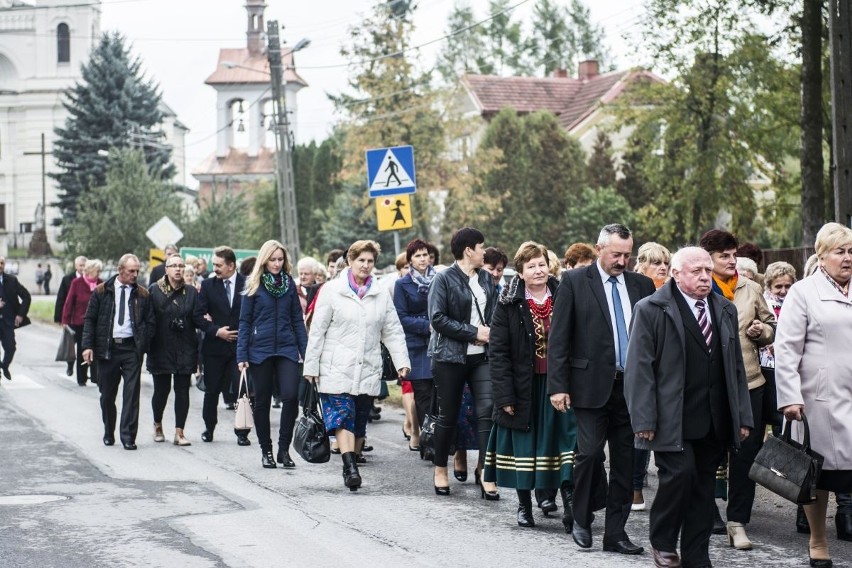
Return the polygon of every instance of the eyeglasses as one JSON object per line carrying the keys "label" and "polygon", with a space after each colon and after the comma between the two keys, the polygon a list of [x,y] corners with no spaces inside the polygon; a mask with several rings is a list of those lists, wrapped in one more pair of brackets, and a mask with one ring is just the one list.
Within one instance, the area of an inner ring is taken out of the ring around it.
{"label": "eyeglasses", "polygon": [[182,264],[175,264],[171,265],[167,265],[167,268],[185,268],[186,265]]}

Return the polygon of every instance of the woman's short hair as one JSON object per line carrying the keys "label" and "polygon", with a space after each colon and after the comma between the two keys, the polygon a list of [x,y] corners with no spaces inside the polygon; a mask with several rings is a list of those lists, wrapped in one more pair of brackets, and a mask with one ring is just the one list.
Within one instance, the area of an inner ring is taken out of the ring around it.
{"label": "woman's short hair", "polygon": [[347,257],[350,264],[356,260],[362,254],[366,252],[372,253],[374,257],[374,261],[377,261],[381,250],[380,246],[377,242],[370,240],[358,240],[350,246],[347,252]]}
{"label": "woman's short hair", "polygon": [[559,277],[562,271],[562,265],[556,253],[549,249],[548,248],[547,253],[548,257],[549,273],[556,278],[560,278]]}
{"label": "woman's short hair", "polygon": [[252,256],[244,258],[240,263],[239,272],[244,276],[249,276],[253,270],[257,260],[257,256]]}
{"label": "woman's short hair", "polygon": [[781,277],[788,276],[791,278],[792,283],[796,283],[796,270],[791,264],[781,261],[771,263],[767,266],[764,275],[764,280],[765,288],[769,290],[774,281]]}
{"label": "woman's short hair", "polygon": [[192,283],[192,282],[196,277],[197,274],[195,269],[190,265],[185,265],[184,269],[183,274],[185,281]]}
{"label": "woman's short hair", "polygon": [[711,229],[702,235],[699,242],[699,246],[710,253],[719,252],[738,248],[738,242],[736,238],[732,233],[719,229]]}
{"label": "woman's short hair", "polygon": [[527,241],[522,243],[514,256],[513,261],[514,266],[517,273],[521,273],[523,271],[523,267],[526,263],[543,256],[546,261],[548,261],[548,252],[545,246],[533,241]]}
{"label": "woman's short hair", "polygon": [[744,272],[746,271],[751,273],[750,279],[754,279],[754,278],[758,273],[758,269],[757,265],[753,259],[746,257],[737,257],[737,272]]}
{"label": "woman's short hair", "polygon": [[427,250],[430,256],[434,257],[433,265],[438,266],[440,263],[440,254],[439,250],[437,246],[431,243],[427,243]]}
{"label": "woman's short hair", "polygon": [[297,263],[297,271],[301,271],[303,269],[309,270],[312,274],[316,275],[322,267],[318,260],[312,257],[302,257]]}
{"label": "woman's short hair", "polygon": [[566,266],[573,268],[577,263],[586,261],[593,262],[597,257],[596,253],[593,247],[584,243],[575,243],[569,246],[564,255],[564,259]]}
{"label": "woman's short hair", "polygon": [[96,272],[100,272],[103,268],[103,264],[100,260],[96,259],[89,259],[84,263],[83,273],[87,275]]}
{"label": "woman's short hair", "polygon": [[469,227],[465,227],[458,230],[452,235],[450,245],[453,256],[457,261],[464,257],[464,252],[466,248],[475,248],[477,244],[484,244],[485,241],[484,236],[479,230]]}
{"label": "woman's short hair", "polygon": [[832,250],[842,246],[852,244],[852,229],[849,228],[839,223],[831,222],[824,225],[817,233],[815,245],[815,251],[819,259],[823,260],[828,253]]}
{"label": "woman's short hair", "polygon": [[748,242],[740,244],[737,250],[737,256],[742,257],[751,258],[758,266],[762,261],[763,251],[758,245]]}
{"label": "woman's short hair", "polygon": [[412,257],[419,251],[425,249],[429,254],[429,243],[419,238],[415,238],[406,245],[405,255],[406,261],[410,263]]}
{"label": "woman's short hair", "polygon": [[395,267],[397,271],[401,271],[409,262],[407,255],[407,251],[401,253],[396,257],[395,262]]}
{"label": "woman's short hair", "polygon": [[487,247],[484,252],[484,263],[496,268],[498,265],[502,264],[504,268],[508,265],[508,256],[501,250],[494,247]]}
{"label": "woman's short hair", "polygon": [[637,263],[634,270],[641,273],[643,269],[651,264],[660,263],[671,264],[671,252],[664,246],[655,242],[648,242],[640,246],[637,252]]}

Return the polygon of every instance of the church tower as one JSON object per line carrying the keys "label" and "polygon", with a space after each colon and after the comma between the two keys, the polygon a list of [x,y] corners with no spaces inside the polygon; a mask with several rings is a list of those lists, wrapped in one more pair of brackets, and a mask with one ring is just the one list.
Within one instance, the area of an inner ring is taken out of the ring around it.
{"label": "church tower", "polygon": [[[246,0],[245,8],[247,17],[246,44],[244,48],[220,48],[216,69],[204,82],[217,90],[216,122],[217,126],[216,150],[193,170],[193,175],[199,182],[199,200],[201,205],[226,192],[241,192],[246,186],[258,181],[275,179],[275,154],[272,127],[272,97],[270,87],[270,71],[267,57],[264,12],[267,6],[264,0]],[[308,85],[295,71],[293,54],[285,45],[282,50],[286,99],[288,109],[294,117],[297,109],[296,92]]]}

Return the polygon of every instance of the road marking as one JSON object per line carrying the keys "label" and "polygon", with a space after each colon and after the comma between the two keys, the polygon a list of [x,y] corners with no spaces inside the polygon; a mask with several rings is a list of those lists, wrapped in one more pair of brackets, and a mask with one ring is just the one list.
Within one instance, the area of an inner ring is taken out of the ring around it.
{"label": "road marking", "polygon": [[11,390],[24,390],[45,389],[43,385],[37,383],[25,375],[19,374],[14,374],[12,382],[5,379],[1,379],[3,384],[1,388]]}

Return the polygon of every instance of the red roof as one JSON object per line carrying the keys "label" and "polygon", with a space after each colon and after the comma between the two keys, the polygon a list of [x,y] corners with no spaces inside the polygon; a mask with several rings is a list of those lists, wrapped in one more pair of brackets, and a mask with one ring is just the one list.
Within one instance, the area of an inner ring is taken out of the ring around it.
{"label": "red roof", "polygon": [[466,75],[461,80],[477,103],[483,116],[493,114],[506,106],[523,113],[548,110],[559,116],[560,125],[569,130],[593,112],[600,105],[610,102],[619,96],[629,83],[641,78],[663,82],[652,73],[642,70],[608,72],[585,80],[566,77],[553,77],[543,78]]}
{"label": "red roof", "polygon": [[231,148],[228,155],[223,158],[218,158],[214,152],[198,165],[191,173],[195,176],[202,176],[206,175],[223,176],[253,175],[266,177],[274,173],[276,164],[275,154],[273,150],[264,147],[260,149],[257,157],[251,157],[243,150]]}
{"label": "red roof", "polygon": [[[226,84],[267,84],[270,80],[269,64],[266,55],[252,56],[247,48],[229,48],[220,50],[216,70],[204,82],[209,85]],[[286,83],[298,83],[307,87],[306,82],[297,74],[293,65],[293,54],[286,46],[282,51],[282,63],[284,67],[284,77]]]}

